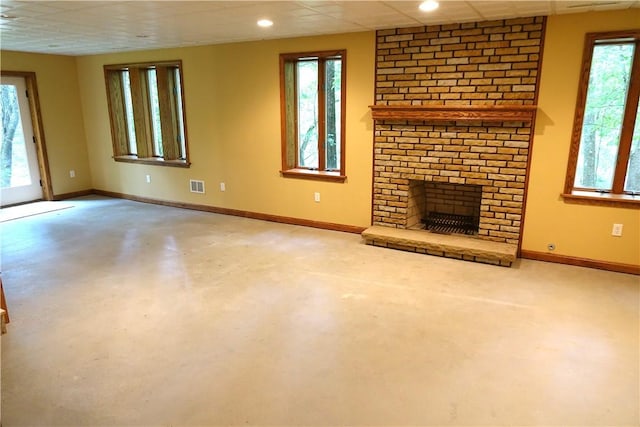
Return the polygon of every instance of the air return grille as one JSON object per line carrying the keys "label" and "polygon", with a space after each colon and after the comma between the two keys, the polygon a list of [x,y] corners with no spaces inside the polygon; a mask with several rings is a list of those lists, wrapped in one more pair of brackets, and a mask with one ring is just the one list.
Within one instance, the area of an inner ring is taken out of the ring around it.
{"label": "air return grille", "polygon": [[194,193],[199,193],[204,194],[205,192],[205,188],[204,181],[198,180],[190,180],[190,191]]}

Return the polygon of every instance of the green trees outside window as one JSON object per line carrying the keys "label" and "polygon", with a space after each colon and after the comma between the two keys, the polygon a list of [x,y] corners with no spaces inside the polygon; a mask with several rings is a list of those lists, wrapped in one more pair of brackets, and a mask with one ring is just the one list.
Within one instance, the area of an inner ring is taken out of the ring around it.
{"label": "green trees outside window", "polygon": [[296,54],[282,54],[280,58],[281,70],[281,97],[283,168],[283,174],[290,176],[296,173],[302,173],[304,177],[319,178],[344,178],[344,119],[345,69],[346,51],[331,51]]}
{"label": "green trees outside window", "polygon": [[29,184],[28,174],[22,173],[16,173],[16,171],[21,171],[28,170],[26,152],[24,145],[24,138],[22,135],[22,127],[20,113],[18,103],[18,97],[15,86],[7,85],[0,85],[0,110],[2,121],[0,149],[0,186],[3,188],[20,185]]}
{"label": "green trees outside window", "polygon": [[565,190],[569,193],[574,190],[627,195],[640,194],[640,117],[638,107],[640,92],[640,30],[619,33],[587,34],[584,60],[574,126],[572,153],[570,159]]}

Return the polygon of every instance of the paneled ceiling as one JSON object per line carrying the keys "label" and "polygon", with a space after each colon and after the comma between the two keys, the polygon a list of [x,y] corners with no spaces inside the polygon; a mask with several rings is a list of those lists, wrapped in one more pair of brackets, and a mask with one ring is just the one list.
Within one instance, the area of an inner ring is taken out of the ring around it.
{"label": "paneled ceiling", "polygon": [[[440,7],[434,12],[426,13],[418,9],[419,1],[142,1],[27,1],[3,0],[0,4],[0,47],[5,50],[71,55],[84,55],[172,47],[178,47],[362,31],[419,25],[477,21],[516,17],[573,13],[601,10],[639,8],[640,1],[597,1],[590,0],[560,1],[482,1],[440,0]],[[256,22],[264,17],[273,20],[274,26],[267,28],[257,27]]]}

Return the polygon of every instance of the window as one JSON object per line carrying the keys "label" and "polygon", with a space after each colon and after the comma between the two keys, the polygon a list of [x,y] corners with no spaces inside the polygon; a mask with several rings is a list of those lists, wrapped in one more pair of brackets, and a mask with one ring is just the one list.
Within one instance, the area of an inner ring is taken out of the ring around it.
{"label": "window", "polygon": [[345,178],[345,143],[344,132],[345,114],[346,50],[296,54],[280,54],[282,150],[282,176],[330,180],[343,182]]}
{"label": "window", "polygon": [[188,157],[182,93],[181,61],[119,65],[108,65],[104,67],[112,135],[114,156],[115,161],[134,162],[172,166],[189,166]]}
{"label": "window", "polygon": [[583,64],[575,117],[571,150],[565,187],[565,197],[586,197],[606,203],[630,202],[640,204],[640,119],[638,105],[640,94],[640,29],[626,32],[587,34]]}

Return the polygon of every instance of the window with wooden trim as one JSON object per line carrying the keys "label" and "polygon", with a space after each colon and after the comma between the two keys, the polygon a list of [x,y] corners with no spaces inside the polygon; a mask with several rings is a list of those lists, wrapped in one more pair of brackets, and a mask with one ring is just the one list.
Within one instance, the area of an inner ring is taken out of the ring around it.
{"label": "window with wooden trim", "polygon": [[134,162],[172,166],[189,166],[185,123],[181,68],[181,61],[151,63],[108,65],[104,67],[114,155],[116,161]]}
{"label": "window with wooden trim", "polygon": [[346,50],[284,54],[280,55],[281,124],[282,132],[282,176],[341,181],[345,181],[345,136]]}
{"label": "window with wooden trim", "polygon": [[565,197],[591,198],[603,204],[628,202],[640,205],[640,119],[638,107],[640,95],[640,30],[619,32],[587,34],[572,137],[572,142],[564,193]]}

